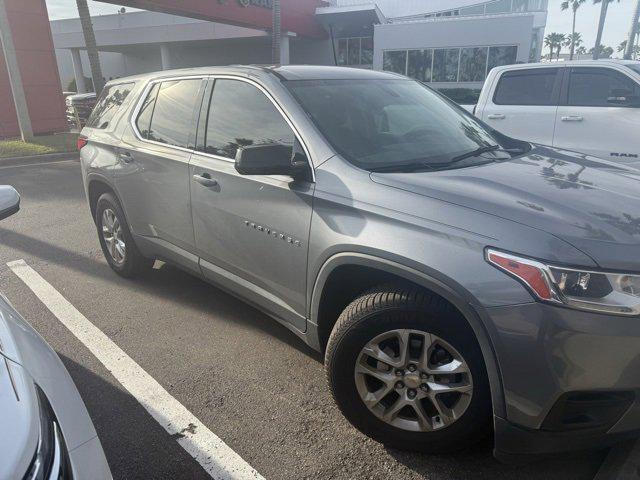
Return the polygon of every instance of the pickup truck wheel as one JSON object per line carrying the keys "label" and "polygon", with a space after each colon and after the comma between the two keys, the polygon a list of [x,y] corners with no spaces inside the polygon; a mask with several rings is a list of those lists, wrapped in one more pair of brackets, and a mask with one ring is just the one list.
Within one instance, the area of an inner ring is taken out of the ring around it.
{"label": "pickup truck wheel", "polygon": [[393,448],[431,453],[444,453],[463,449],[482,439],[490,432],[491,404],[487,375],[479,346],[470,328],[457,310],[441,298],[415,287],[398,285],[383,285],[370,290],[353,301],[340,316],[330,336],[325,356],[328,382],[334,398],[346,418],[358,429],[372,438]]}
{"label": "pickup truck wheel", "polygon": [[128,278],[133,277],[152,267],[154,260],[143,257],[137,248],[125,219],[121,206],[115,197],[110,193],[105,193],[99,197],[96,206],[96,215],[95,222],[97,227],[100,244],[106,259],[112,269],[121,276]]}

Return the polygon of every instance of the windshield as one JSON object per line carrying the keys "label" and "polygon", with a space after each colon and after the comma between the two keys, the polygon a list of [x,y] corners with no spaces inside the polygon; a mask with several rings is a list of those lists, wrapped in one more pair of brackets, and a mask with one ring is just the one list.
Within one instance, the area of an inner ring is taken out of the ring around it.
{"label": "windshield", "polygon": [[319,80],[286,82],[288,87],[337,152],[356,165],[367,170],[391,170],[404,167],[441,168],[447,165],[466,166],[506,157],[494,133],[473,118],[459,111],[437,93],[412,80],[392,79],[388,80]]}
{"label": "windshield", "polygon": [[638,64],[627,64],[627,67],[634,71],[635,72],[639,74],[640,74],[640,63]]}

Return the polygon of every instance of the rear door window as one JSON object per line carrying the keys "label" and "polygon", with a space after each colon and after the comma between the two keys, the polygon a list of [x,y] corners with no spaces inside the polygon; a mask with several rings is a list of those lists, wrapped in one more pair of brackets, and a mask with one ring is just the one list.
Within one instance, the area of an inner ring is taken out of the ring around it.
{"label": "rear door window", "polygon": [[209,108],[204,144],[204,152],[231,159],[235,158],[238,148],[251,145],[258,145],[278,143],[293,147],[296,135],[268,97],[256,87],[246,82],[235,80],[221,79],[215,81]]}
{"label": "rear door window", "polygon": [[537,69],[525,69],[505,72],[500,79],[494,97],[494,103],[498,105],[552,106],[557,104],[557,98],[560,68],[539,68]]}
{"label": "rear door window", "polygon": [[[151,119],[146,138],[152,141],[185,148],[188,146],[190,137],[194,130],[194,114],[197,101],[199,97],[198,93],[202,82],[202,79],[186,79],[162,82],[159,86],[151,114]],[[141,115],[146,115],[145,111],[141,111]],[[139,115],[138,120],[142,120]]]}
{"label": "rear door window", "polygon": [[102,129],[107,129],[110,125],[112,119],[116,113],[125,101],[135,84],[133,83],[124,83],[105,87],[102,92],[91,115],[88,120],[86,126],[91,128]]}
{"label": "rear door window", "polygon": [[640,107],[640,86],[630,78],[618,71],[607,68],[590,68],[572,68],[569,81],[568,100],[568,106],[602,107],[631,106]]}

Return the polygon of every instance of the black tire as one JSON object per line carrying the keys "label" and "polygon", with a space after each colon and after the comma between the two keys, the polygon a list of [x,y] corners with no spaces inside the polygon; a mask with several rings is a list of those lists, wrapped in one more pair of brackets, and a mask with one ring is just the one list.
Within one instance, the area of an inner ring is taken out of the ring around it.
{"label": "black tire", "polygon": [[[95,212],[95,222],[101,247],[104,255],[111,268],[119,275],[126,278],[132,278],[148,270],[153,266],[154,260],[144,257],[140,252],[136,246],[120,204],[113,194],[109,193],[104,193],[99,198],[96,204]],[[115,261],[108,248],[102,233],[103,221],[103,212],[109,208],[115,215],[122,228],[122,234],[124,238],[126,248],[123,262],[119,263]]]}
{"label": "black tire", "polygon": [[[491,431],[491,398],[486,370],[480,348],[470,327],[459,312],[442,298],[412,286],[397,284],[390,284],[377,287],[361,295],[348,305],[339,318],[330,336],[325,355],[325,362],[328,382],[335,401],[346,418],[359,430],[373,439],[395,449],[417,451],[427,453],[447,453],[465,449],[486,437]],[[362,348],[376,336],[395,329],[423,330],[436,335],[454,347],[466,361],[473,379],[473,394],[465,412],[453,423],[443,428],[431,431],[411,431],[402,429],[381,420],[366,407],[357,390],[354,369]]]}

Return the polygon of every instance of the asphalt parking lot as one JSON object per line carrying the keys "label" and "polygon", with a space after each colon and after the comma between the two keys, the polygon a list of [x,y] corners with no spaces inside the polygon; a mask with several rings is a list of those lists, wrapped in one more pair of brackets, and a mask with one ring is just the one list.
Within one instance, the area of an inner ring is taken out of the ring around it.
{"label": "asphalt parking lot", "polygon": [[0,223],[0,288],[14,305],[57,351],[74,379],[92,417],[115,479],[188,479],[211,478],[201,466],[170,436],[87,348],[44,305],[5,264],[21,258],[196,417],[263,476],[269,479],[503,479],[593,479],[607,452],[589,452],[515,467],[498,464],[492,457],[490,440],[470,451],[448,456],[428,456],[389,450],[363,436],[348,424],[333,404],[325,384],[322,358],[303,344],[297,337],[253,308],[194,277],[168,265],[159,265],[143,278],[124,280],[111,271],[103,258],[85,200],[78,162],[65,162],[15,167],[0,167],[0,184],[11,184],[22,194],[22,209],[17,215]]}

